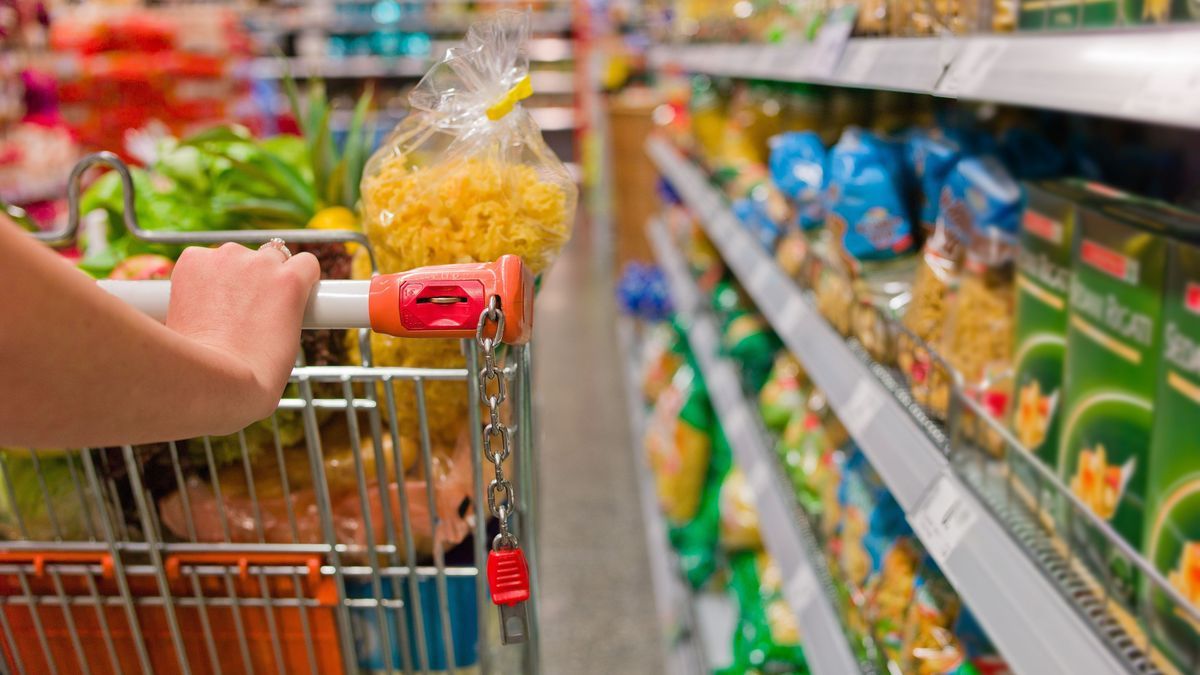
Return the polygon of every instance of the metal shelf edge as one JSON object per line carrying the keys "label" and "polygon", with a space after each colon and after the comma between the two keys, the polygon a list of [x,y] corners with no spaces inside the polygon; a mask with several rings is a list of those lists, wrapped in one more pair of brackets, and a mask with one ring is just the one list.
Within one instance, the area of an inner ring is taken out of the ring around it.
{"label": "metal shelf edge", "polygon": [[701,171],[661,139],[651,139],[646,146],[651,158],[700,220],[704,230],[790,351],[804,364],[812,380],[825,391],[828,401],[912,521],[930,489],[940,480],[947,479],[964,507],[972,512],[975,523],[948,555],[941,568],[971,608],[1001,652],[1018,673],[1057,672],[1124,673],[1125,667],[1028,557],[1010,535],[951,470],[941,450],[864,362],[858,358],[754,239],[741,226]]}
{"label": "metal shelf edge", "polygon": [[792,498],[783,492],[761,431],[743,394],[733,365],[718,355],[719,337],[713,317],[698,310],[699,294],[685,267],[680,253],[661,224],[650,226],[651,245],[665,272],[678,315],[689,323],[688,340],[702,372],[714,407],[739,468],[744,472],[754,493],[764,545],[783,572],[785,595],[799,621],[806,658],[811,669],[819,675],[861,672],[858,663],[853,656],[829,599],[822,590],[794,520]]}
{"label": "metal shelf edge", "polygon": [[651,50],[650,62],[657,66],[673,63],[687,70],[729,77],[746,77],[931,94],[939,96],[1052,109],[1146,122],[1200,128],[1200,51],[1193,48],[1200,40],[1200,30],[1194,26],[1178,25],[1123,30],[1063,32],[1030,32],[962,37],[850,38],[830,77],[815,76],[809,65],[814,48],[810,43],[782,44],[734,44],[660,45]]}

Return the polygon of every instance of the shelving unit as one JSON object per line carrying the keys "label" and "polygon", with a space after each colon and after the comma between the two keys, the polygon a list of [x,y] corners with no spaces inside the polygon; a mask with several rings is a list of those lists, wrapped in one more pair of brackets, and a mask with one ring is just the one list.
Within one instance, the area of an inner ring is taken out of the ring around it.
{"label": "shelving unit", "polygon": [[635,464],[638,474],[638,489],[651,564],[651,575],[660,621],[668,633],[665,667],[667,672],[676,675],[709,672],[731,661],[731,638],[736,624],[736,607],[729,596],[717,592],[693,591],[681,575],[678,557],[670,547],[664,518],[659,508],[653,480],[641,449],[647,417],[638,386],[637,346],[632,319],[620,318],[617,329],[618,337],[625,362],[625,387]]}
{"label": "shelving unit", "polygon": [[804,365],[813,381],[824,391],[833,409],[899,502],[919,536],[1016,672],[1064,672],[1117,673],[1133,671],[1134,663],[1097,632],[1083,614],[1036,564],[1005,524],[990,511],[947,460],[948,442],[938,427],[926,418],[886,369],[872,362],[863,351],[842,339],[817,312],[805,293],[790,280],[739,222],[701,170],[664,141],[653,138],[647,148],[652,159],[697,217],[728,265],[785,344]]}
{"label": "shelving unit", "polygon": [[719,44],[656,47],[650,54],[651,64],[660,67],[670,64],[692,72],[734,77],[746,77],[910,92],[1060,110],[1200,129],[1200,28],[1185,26],[1155,28],[1143,27],[1131,32],[1106,31],[933,38],[856,38],[832,47],[815,43],[757,45]]}
{"label": "shelving unit", "polygon": [[686,267],[680,252],[661,223],[651,223],[649,233],[655,256],[666,275],[677,319],[687,325],[688,340],[736,463],[745,475],[754,494],[763,544],[783,573],[785,598],[797,615],[810,668],[817,675],[874,672],[869,664],[860,664],[853,656],[831,601],[832,591],[828,573],[815,550],[812,537],[796,504],[791,487],[780,473],[760,423],[743,393],[734,365],[719,355],[719,332],[713,317],[701,308],[699,292]]}

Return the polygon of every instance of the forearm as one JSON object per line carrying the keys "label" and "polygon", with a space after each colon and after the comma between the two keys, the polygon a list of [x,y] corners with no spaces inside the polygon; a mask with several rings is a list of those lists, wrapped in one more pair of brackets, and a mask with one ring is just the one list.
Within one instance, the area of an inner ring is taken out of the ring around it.
{"label": "forearm", "polygon": [[97,288],[96,284],[5,222],[0,224],[0,360],[0,445],[43,447],[48,445],[95,446],[168,440],[210,433],[227,433],[270,412],[269,399],[262,394],[261,379],[243,362],[174,332],[135,311]]}

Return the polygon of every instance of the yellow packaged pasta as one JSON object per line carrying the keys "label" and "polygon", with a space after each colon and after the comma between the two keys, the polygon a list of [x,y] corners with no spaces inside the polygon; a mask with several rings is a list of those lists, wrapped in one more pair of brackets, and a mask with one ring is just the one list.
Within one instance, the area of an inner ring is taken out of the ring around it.
{"label": "yellow packaged pasta", "polygon": [[[578,191],[564,166],[544,142],[540,130],[520,101],[532,94],[525,46],[530,32],[529,16],[516,12],[503,12],[472,26],[461,44],[448,50],[409,94],[410,113],[367,162],[361,187],[364,228],[374,251],[379,272],[398,272],[426,265],[491,261],[505,254],[519,255],[535,275],[547,270],[571,235]],[[375,335],[370,340],[376,365],[460,368],[466,365],[458,341],[395,338]],[[462,382],[427,382],[424,386],[430,432],[434,443],[452,443],[466,418],[467,391]],[[417,435],[414,387],[411,383],[396,386],[399,428],[403,434]],[[372,272],[367,258],[360,256],[355,263],[354,278],[368,278]]]}

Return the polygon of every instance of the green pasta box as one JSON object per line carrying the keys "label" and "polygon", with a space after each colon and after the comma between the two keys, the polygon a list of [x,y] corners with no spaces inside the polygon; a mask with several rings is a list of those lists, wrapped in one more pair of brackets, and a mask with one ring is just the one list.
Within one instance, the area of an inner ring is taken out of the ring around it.
{"label": "green pasta box", "polygon": [[1120,3],[1116,0],[1020,0],[1018,22],[1018,30],[1058,30],[1078,28],[1110,27],[1120,24],[1121,12]]}
{"label": "green pasta box", "polygon": [[[1168,241],[1160,209],[1144,202],[1115,200],[1078,209],[1068,307],[1067,341],[1057,463],[1060,476],[1074,495],[1134,547],[1141,546],[1147,469],[1161,349],[1161,326],[1164,282]],[[1104,539],[1084,518],[1073,518],[1070,538],[1101,578],[1107,578],[1118,599],[1131,604],[1136,581],[1130,561]]]}
{"label": "green pasta box", "polygon": [[1072,243],[1078,196],[1065,183],[1044,182],[1026,184],[1028,202],[1023,216],[1018,243],[1016,285],[1017,289],[1014,351],[1014,385],[1017,404],[1013,407],[1011,427],[1021,445],[1048,466],[1054,467],[1057,448],[1058,417],[1066,337]]}
{"label": "green pasta box", "polygon": [[[1200,418],[1200,243],[1175,243],[1170,249],[1164,307],[1163,361],[1160,373],[1153,438],[1150,451],[1147,485],[1148,503],[1144,555],[1174,589],[1200,613],[1200,436],[1194,422]],[[1200,623],[1159,588],[1147,584],[1148,628],[1161,652],[1183,672],[1195,672],[1200,662]]]}

